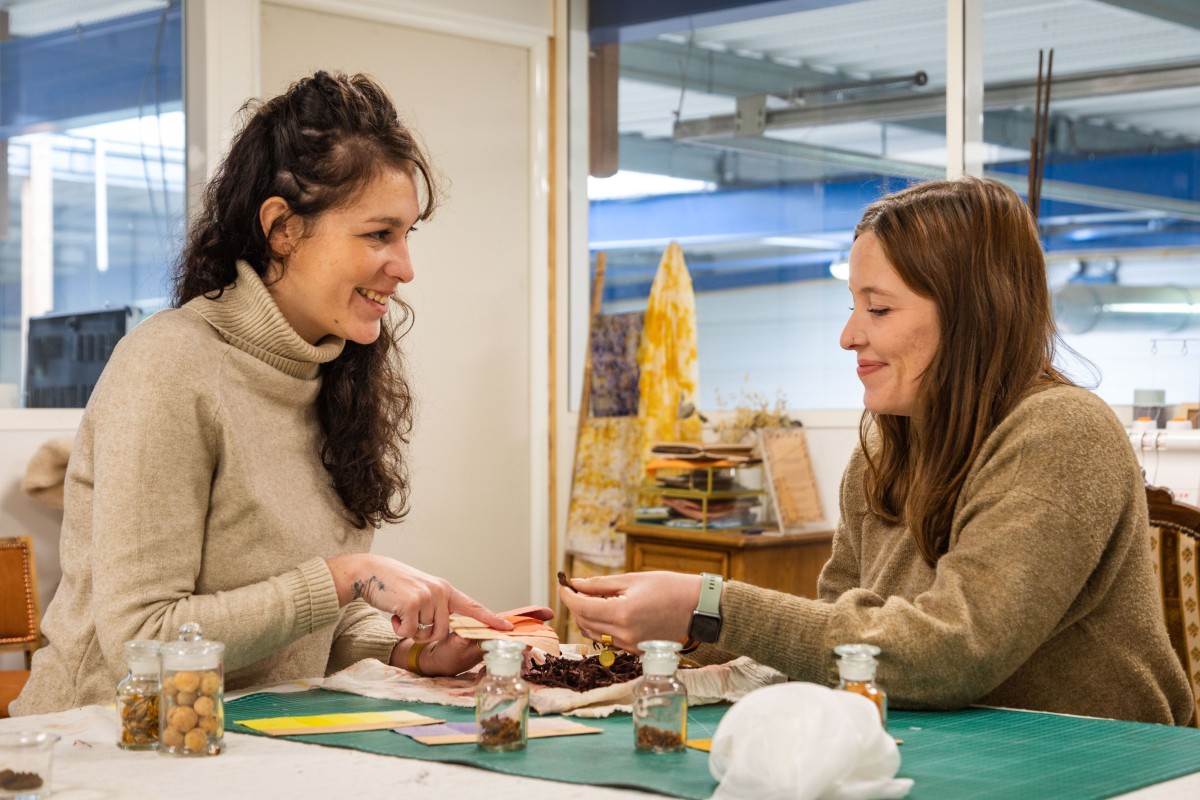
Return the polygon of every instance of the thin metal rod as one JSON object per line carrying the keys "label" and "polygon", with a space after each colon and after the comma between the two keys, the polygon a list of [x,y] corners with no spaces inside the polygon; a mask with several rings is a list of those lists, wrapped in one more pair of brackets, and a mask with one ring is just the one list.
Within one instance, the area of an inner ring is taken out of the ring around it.
{"label": "thin metal rod", "polygon": [[1040,140],[1038,162],[1038,171],[1036,185],[1036,200],[1040,210],[1041,194],[1045,168],[1045,153],[1048,139],[1049,117],[1049,108],[1052,80],[1052,72],[1054,49],[1050,48],[1048,55],[1042,114],[1041,112],[1042,126]]}
{"label": "thin metal rod", "polygon": [[1035,221],[1039,218],[1039,211],[1036,199],[1038,168],[1038,162],[1040,127],[1040,118],[1042,102],[1043,51],[1039,49],[1038,67],[1036,85],[1036,97],[1034,109],[1034,130],[1030,142],[1030,152],[1028,170],[1027,203]]}

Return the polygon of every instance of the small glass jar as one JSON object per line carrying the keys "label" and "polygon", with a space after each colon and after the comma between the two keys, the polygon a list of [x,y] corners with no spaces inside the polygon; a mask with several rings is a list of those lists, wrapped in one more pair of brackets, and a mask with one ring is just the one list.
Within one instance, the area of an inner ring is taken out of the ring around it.
{"label": "small glass jar", "polygon": [[123,750],[149,750],[158,748],[160,713],[159,709],[160,691],[160,680],[159,643],[151,640],[134,640],[123,643],[123,655],[130,673],[118,683],[116,691],[119,720],[118,744]]}
{"label": "small glass jar", "polygon": [[485,651],[486,673],[476,691],[476,719],[478,726],[478,748],[489,751],[509,751],[520,750],[526,747],[529,703],[529,686],[520,676],[525,644],[511,639],[492,639],[483,642],[482,647]]}
{"label": "small glass jar", "polygon": [[643,675],[637,681],[632,689],[633,724],[635,735],[635,749],[642,752],[658,753],[681,752],[686,744],[687,706],[687,690],[677,676],[681,645],[678,641],[650,640],[638,643],[638,647],[643,653],[641,659]]}
{"label": "small glass jar", "polygon": [[843,644],[835,647],[834,652],[840,657],[837,665],[840,676],[839,689],[856,693],[869,699],[877,706],[883,726],[887,725],[887,699],[886,692],[875,684],[875,674],[878,663],[877,658],[881,651],[879,647],[867,644]]}
{"label": "small glass jar", "polygon": [[181,625],[178,641],[161,644],[161,676],[159,752],[167,755],[196,756],[217,755],[224,750],[223,681],[223,643],[203,639],[200,626],[194,622]]}

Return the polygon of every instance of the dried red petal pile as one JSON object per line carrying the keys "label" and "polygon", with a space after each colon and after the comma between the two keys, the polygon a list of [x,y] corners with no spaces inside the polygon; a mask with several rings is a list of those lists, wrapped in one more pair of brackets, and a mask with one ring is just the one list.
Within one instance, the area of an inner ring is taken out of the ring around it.
{"label": "dried red petal pile", "polygon": [[641,676],[642,672],[639,657],[629,653],[618,653],[611,667],[602,666],[595,655],[579,660],[548,656],[542,664],[532,664],[523,671],[522,676],[528,682],[552,688],[565,688],[582,692],[632,680]]}

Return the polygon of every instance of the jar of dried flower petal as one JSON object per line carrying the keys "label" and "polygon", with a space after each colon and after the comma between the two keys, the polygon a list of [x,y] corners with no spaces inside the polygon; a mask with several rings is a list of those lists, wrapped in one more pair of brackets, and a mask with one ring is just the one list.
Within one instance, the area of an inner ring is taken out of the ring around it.
{"label": "jar of dried flower petal", "polygon": [[150,750],[158,747],[160,713],[159,709],[160,685],[159,642],[147,640],[136,640],[123,643],[123,654],[130,673],[118,685],[116,690],[119,721],[118,746],[130,750]]}

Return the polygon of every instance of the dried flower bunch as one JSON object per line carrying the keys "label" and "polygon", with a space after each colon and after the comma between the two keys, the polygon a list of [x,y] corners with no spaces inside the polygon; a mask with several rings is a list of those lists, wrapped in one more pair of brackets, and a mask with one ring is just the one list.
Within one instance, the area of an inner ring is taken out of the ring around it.
{"label": "dried flower bunch", "polygon": [[642,672],[639,657],[629,653],[618,653],[610,667],[602,665],[597,656],[590,656],[581,660],[574,660],[562,657],[547,656],[542,664],[532,663],[523,670],[522,677],[528,682],[552,688],[564,688],[582,692],[632,680],[640,676]]}
{"label": "dried flower bunch", "polygon": [[[800,425],[799,421],[792,419],[787,412],[787,399],[784,391],[776,389],[774,402],[769,401],[762,392],[742,388],[734,398],[727,398],[717,389],[716,398],[721,414],[710,426],[718,441],[726,443],[747,443],[753,440],[755,431],[761,428],[795,427]],[[732,409],[726,411],[727,403],[732,403]]]}

